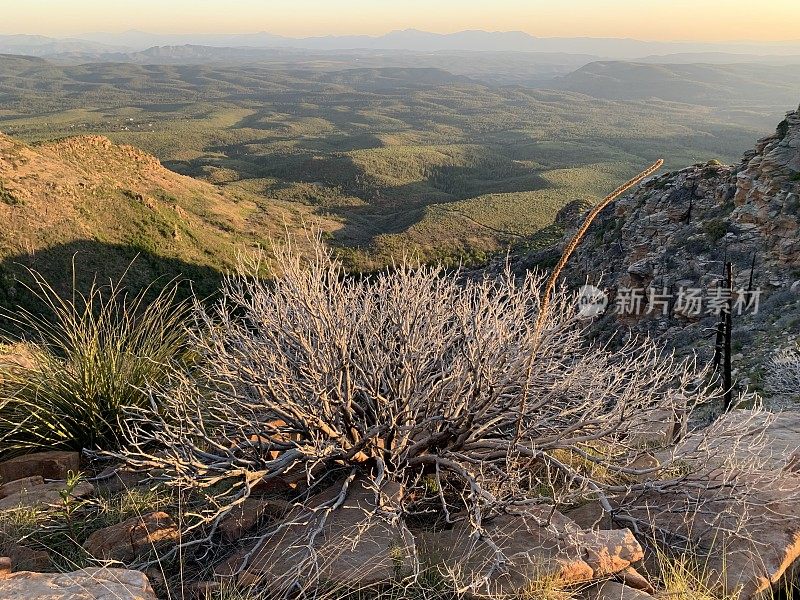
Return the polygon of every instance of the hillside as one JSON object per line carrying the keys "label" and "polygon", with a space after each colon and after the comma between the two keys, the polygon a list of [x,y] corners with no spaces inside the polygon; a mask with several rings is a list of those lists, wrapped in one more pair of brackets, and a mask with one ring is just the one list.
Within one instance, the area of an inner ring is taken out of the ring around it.
{"label": "hillside", "polygon": [[[116,145],[103,136],[82,136],[31,146],[0,134],[0,220],[9,225],[0,230],[0,304],[15,302],[22,288],[14,282],[27,266],[40,271],[62,291],[69,287],[73,260],[83,287],[95,276],[100,282],[119,277],[138,255],[125,280],[134,290],[158,277],[188,276],[201,294],[214,291],[221,270],[233,266],[236,252],[282,235],[285,228],[296,231],[308,217],[298,208],[273,199],[267,207],[261,199],[243,191],[236,192],[222,191],[213,185],[171,172],[154,157],[131,146]],[[333,222],[316,219],[324,228],[331,229]]]}
{"label": "hillside", "polygon": [[[422,60],[419,54],[341,55],[274,53],[272,62],[241,65],[93,63],[72,65],[0,57],[0,131],[31,144],[80,133],[105,136],[117,143],[131,144],[157,157],[167,169],[215,184],[224,194],[243,195],[264,207],[277,206],[341,223],[331,239],[356,269],[387,265],[396,253],[411,250],[430,260],[479,262],[551,224],[557,210],[575,198],[597,199],[662,154],[673,168],[711,157],[733,161],[785,111],[773,98],[730,105],[725,94],[718,105],[599,99],[584,93],[485,82],[515,70],[514,82],[541,75],[526,62],[563,58],[479,53],[469,58],[434,54]],[[765,85],[778,96],[786,82]],[[461,66],[457,75],[434,65]],[[563,63],[551,62],[540,67],[549,72]]]}

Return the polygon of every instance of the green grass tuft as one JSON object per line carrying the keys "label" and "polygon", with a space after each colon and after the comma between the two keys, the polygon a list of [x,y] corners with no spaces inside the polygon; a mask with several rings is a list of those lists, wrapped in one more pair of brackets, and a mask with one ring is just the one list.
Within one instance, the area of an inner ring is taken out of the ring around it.
{"label": "green grass tuft", "polygon": [[61,299],[39,274],[31,273],[35,282],[29,289],[47,309],[48,314],[40,315],[23,309],[10,317],[22,331],[27,331],[38,350],[31,364],[7,369],[0,383],[0,455],[7,456],[44,449],[112,449],[119,446],[121,438],[121,420],[126,407],[147,405],[150,401],[145,389],[162,384],[186,354],[184,347],[186,304],[175,303],[175,285],[167,286],[150,305],[144,302],[148,289],[129,299],[119,283],[106,286],[92,285],[87,295],[76,294],[70,299]]}

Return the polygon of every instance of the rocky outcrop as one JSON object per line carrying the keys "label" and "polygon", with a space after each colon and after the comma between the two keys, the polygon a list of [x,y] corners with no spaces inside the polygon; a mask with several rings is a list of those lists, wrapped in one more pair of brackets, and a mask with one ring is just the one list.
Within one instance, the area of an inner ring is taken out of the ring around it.
{"label": "rocky outcrop", "polygon": [[[789,113],[774,135],[760,141],[738,166],[726,166],[713,161],[648,179],[635,191],[615,201],[597,218],[570,262],[565,276],[575,290],[587,282],[607,292],[609,302],[605,314],[596,320],[593,330],[602,338],[647,334],[661,339],[670,348],[684,354],[699,353],[701,362],[709,361],[714,351],[713,329],[716,323],[725,261],[732,262],[735,288],[734,349],[741,354],[733,360],[740,389],[752,383],[763,371],[763,361],[773,350],[793,343],[800,329],[800,220],[800,112]],[[562,245],[520,261],[526,267],[552,263],[553,257],[561,252]],[[630,290],[640,290],[639,298],[630,299]],[[700,299],[699,306],[691,300],[695,289]]]}
{"label": "rocky outcrop", "polygon": [[[599,317],[592,315],[591,332],[600,339],[620,342],[642,333],[657,338],[668,348],[684,355],[697,354],[701,366],[712,361],[726,261],[732,263],[734,295],[733,340],[733,376],[739,392],[759,384],[774,351],[797,344],[800,339],[800,110],[789,113],[773,135],[759,141],[737,166],[726,166],[714,161],[654,177],[607,207],[594,223],[571,260],[565,275],[573,290],[588,282],[606,292],[609,306]],[[648,506],[637,516],[641,523],[654,522],[659,533],[707,554],[708,583],[726,588],[735,598],[753,598],[786,577],[800,560],[800,412],[788,412],[775,415],[733,411],[711,425],[741,432],[741,436],[721,436],[705,454],[713,458],[698,480],[687,475],[684,489],[662,490],[636,499]],[[569,231],[560,245],[520,261],[526,267],[552,264],[572,235]],[[792,398],[782,398],[767,387],[759,388],[771,408],[800,408]],[[680,453],[709,438],[709,430],[678,440]],[[656,424],[643,429],[649,436],[672,436],[668,418],[663,426]],[[599,597],[631,592],[610,586]],[[586,521],[601,522],[603,516],[586,511]]]}
{"label": "rocky outcrop", "polygon": [[0,562],[0,598],[10,600],[156,600],[156,596],[146,576],[142,572],[114,569],[92,568],[69,573],[48,574],[44,573],[20,572],[11,574],[7,568],[3,569]]}
{"label": "rocky outcrop", "polygon": [[754,224],[776,263],[795,266],[800,265],[800,172],[800,111],[790,113],[779,126],[775,135],[760,141],[755,149],[744,156],[742,167],[737,171],[734,201],[736,208],[731,215],[732,221],[741,225]]}
{"label": "rocky outcrop", "polygon": [[[585,530],[559,512],[544,507],[539,509],[533,508],[522,514],[500,516],[485,527],[486,539],[491,539],[493,544],[471,536],[468,528],[458,526],[448,531],[420,534],[419,539],[419,550],[424,561],[437,563],[444,572],[451,573],[459,588],[470,589],[473,595],[484,595],[488,597],[518,597],[539,581],[554,581],[563,586],[606,578],[624,571],[644,557],[643,550],[629,530]],[[503,565],[498,564],[498,550],[503,553]]]}

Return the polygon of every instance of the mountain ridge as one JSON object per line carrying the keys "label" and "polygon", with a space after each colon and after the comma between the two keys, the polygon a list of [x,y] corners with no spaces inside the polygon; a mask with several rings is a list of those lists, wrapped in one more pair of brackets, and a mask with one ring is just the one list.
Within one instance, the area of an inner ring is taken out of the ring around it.
{"label": "mountain ridge", "polygon": [[646,100],[652,98],[675,102],[720,106],[741,104],[745,98],[751,101],[784,106],[797,98],[797,84],[800,80],[800,63],[784,66],[745,63],[732,65],[695,63],[689,64],[652,64],[633,61],[594,61],[568,74],[553,79],[553,88],[577,92],[608,100]]}
{"label": "mountain ridge", "polygon": [[[530,51],[592,54],[607,58],[631,59],[653,55],[686,52],[726,52],[775,55],[800,54],[800,41],[777,43],[738,42],[716,43],[646,41],[628,38],[568,37],[538,37],[522,31],[493,31],[469,30],[450,33],[437,33],[411,29],[392,31],[382,35],[332,35],[295,38],[266,32],[235,34],[157,34],[135,30],[118,33],[101,32],[81,34],[67,40],[77,40],[86,44],[98,44],[108,47],[125,47],[130,51],[142,51],[156,46],[201,45],[216,47],[278,47],[317,50],[365,49],[435,51],[451,50],[468,51]],[[9,36],[0,36],[0,52],[8,52]],[[42,47],[59,42],[56,37],[37,40]],[[40,55],[45,50],[30,52]]]}

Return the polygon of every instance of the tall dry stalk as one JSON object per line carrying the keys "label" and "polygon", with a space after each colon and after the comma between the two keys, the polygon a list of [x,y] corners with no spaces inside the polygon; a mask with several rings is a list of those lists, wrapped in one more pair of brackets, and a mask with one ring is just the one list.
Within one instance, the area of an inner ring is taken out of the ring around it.
{"label": "tall dry stalk", "polygon": [[602,200],[589,214],[582,225],[565,248],[560,259],[546,283],[541,299],[539,311],[534,329],[533,346],[529,360],[528,373],[523,393],[520,396],[519,419],[516,427],[515,440],[519,440],[522,428],[521,418],[526,412],[525,405],[531,380],[533,358],[537,353],[540,344],[542,331],[551,303],[551,298],[557,281],[565,266],[598,215],[612,202],[624,193],[657,171],[664,163],[663,159],[659,159],[644,171],[617,188]]}
{"label": "tall dry stalk", "polygon": [[654,173],[663,166],[665,160],[659,159],[652,165],[632,179],[617,188],[607,196],[589,213],[584,222],[565,249],[560,259],[547,282],[543,294],[540,312],[537,320],[536,331],[540,332],[542,326],[550,304],[550,298],[561,273],[593,222],[606,207],[624,193]]}

